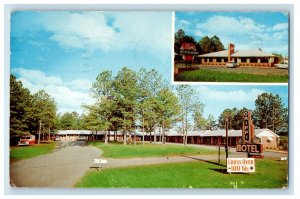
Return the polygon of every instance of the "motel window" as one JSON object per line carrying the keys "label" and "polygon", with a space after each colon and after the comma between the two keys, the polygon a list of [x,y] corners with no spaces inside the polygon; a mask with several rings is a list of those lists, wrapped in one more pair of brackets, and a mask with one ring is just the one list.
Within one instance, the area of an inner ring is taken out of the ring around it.
{"label": "motel window", "polygon": [[270,143],[271,141],[272,140],[267,140],[267,143]]}
{"label": "motel window", "polygon": [[241,61],[242,62],[247,62],[247,58],[242,57],[241,59],[240,57]]}
{"label": "motel window", "polygon": [[262,58],[261,59],[261,63],[268,63],[268,58],[264,57]]}

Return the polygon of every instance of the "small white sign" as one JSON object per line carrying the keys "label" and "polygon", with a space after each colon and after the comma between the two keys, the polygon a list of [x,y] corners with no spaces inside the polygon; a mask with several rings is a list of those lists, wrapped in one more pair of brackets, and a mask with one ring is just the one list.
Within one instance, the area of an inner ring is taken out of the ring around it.
{"label": "small white sign", "polygon": [[230,173],[250,173],[255,172],[255,159],[253,158],[227,158],[227,172]]}

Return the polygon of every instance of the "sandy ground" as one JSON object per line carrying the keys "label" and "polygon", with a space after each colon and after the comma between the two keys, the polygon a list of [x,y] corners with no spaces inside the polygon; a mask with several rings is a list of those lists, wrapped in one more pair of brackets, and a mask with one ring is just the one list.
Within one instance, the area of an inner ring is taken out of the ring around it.
{"label": "sandy ground", "polygon": [[[10,165],[11,186],[22,187],[35,187],[70,188],[88,171],[100,169],[93,163],[93,159],[101,156],[102,152],[95,147],[87,146],[84,141],[74,142],[61,142],[58,146],[57,150],[53,153],[29,159],[16,162]],[[122,159],[102,158],[108,160],[107,164],[103,165],[102,169],[132,166],[148,165],[166,163],[170,163],[194,161],[212,161],[216,163],[218,159],[218,155],[199,155],[191,156],[187,155],[187,156],[154,157],[146,158],[134,158]],[[283,157],[287,157],[288,154],[284,153],[269,152],[265,152],[265,157],[274,157],[278,158]],[[246,153],[235,153],[235,149],[231,148],[229,157],[246,157]],[[217,150],[218,148],[214,146],[192,145],[188,145],[200,148],[208,148]],[[221,159],[226,158],[222,154]],[[220,149],[224,151],[224,147]]]}

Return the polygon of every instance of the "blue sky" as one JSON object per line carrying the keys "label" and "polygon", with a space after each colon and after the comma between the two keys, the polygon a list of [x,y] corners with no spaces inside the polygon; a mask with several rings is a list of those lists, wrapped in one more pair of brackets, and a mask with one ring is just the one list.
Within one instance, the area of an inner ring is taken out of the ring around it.
{"label": "blue sky", "polygon": [[[33,93],[43,88],[56,100],[58,107],[58,111],[62,113],[72,111],[82,112],[81,103],[94,103],[89,94],[89,89],[99,73],[105,70],[112,70],[115,75],[124,65],[134,70],[143,67],[149,69],[155,68],[164,78],[171,82],[172,54],[173,47],[172,40],[172,12],[68,12],[64,11],[56,12],[30,12],[14,12],[11,17],[11,51],[10,70],[23,84],[27,88]],[[253,108],[256,97],[263,92],[279,93],[286,105],[288,99],[287,86],[208,86],[192,86],[200,92],[199,98],[206,106],[204,115],[212,114],[217,118],[224,108],[241,107]]]}
{"label": "blue sky", "polygon": [[181,28],[185,31],[185,33],[194,37],[198,41],[205,36],[211,37],[215,35],[219,37],[225,48],[227,49],[228,43],[235,43],[235,50],[242,49],[256,49],[260,48],[264,51],[272,53],[279,53],[284,56],[288,56],[288,13],[280,12],[176,12],[175,17],[175,31]]}

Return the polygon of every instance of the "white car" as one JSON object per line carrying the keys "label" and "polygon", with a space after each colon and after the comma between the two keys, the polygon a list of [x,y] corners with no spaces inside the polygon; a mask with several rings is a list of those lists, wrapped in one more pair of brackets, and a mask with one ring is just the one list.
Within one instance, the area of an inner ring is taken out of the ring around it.
{"label": "white car", "polygon": [[233,61],[230,61],[226,64],[227,68],[234,68],[238,66],[238,64],[237,63]]}
{"label": "white car", "polygon": [[275,64],[275,68],[284,69],[288,69],[288,64],[282,63],[284,64]]}

